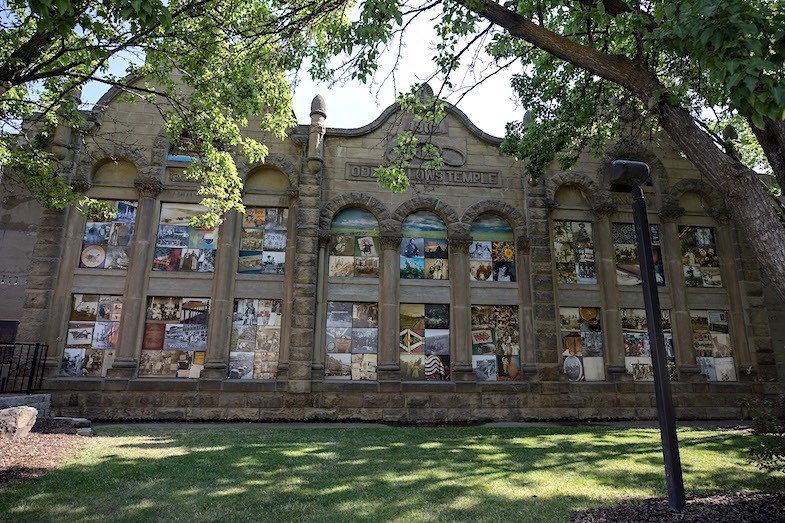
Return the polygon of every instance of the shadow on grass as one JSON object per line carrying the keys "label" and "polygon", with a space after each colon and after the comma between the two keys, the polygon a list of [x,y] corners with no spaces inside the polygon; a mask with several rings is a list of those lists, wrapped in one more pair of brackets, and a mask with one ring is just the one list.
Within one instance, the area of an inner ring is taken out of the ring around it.
{"label": "shadow on grass", "polygon": [[[658,430],[654,429],[554,428],[458,428],[290,429],[245,425],[234,427],[198,428],[103,428],[91,443],[92,449],[78,461],[35,482],[0,491],[0,513],[15,521],[268,521],[566,521],[576,508],[613,503],[619,498],[666,495]],[[743,464],[742,450],[749,444],[749,435],[725,431],[688,430],[679,433],[687,493],[747,489],[772,490],[762,474]]]}

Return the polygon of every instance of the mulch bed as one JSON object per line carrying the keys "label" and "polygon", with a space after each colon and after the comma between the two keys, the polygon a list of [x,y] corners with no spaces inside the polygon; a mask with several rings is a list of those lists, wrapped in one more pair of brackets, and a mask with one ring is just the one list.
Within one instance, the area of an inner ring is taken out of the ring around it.
{"label": "mulch bed", "polygon": [[687,510],[684,514],[671,512],[667,498],[653,498],[642,500],[632,500],[613,507],[604,507],[579,512],[569,522],[574,523],[647,523],[651,522],[712,523],[785,523],[785,494],[748,492],[735,494],[719,493],[687,497]]}
{"label": "mulch bed", "polygon": [[32,431],[25,438],[17,440],[10,440],[0,439],[0,486],[12,481],[36,478],[72,459],[85,447],[86,437],[76,435],[76,429],[68,422],[43,418],[38,420]]}

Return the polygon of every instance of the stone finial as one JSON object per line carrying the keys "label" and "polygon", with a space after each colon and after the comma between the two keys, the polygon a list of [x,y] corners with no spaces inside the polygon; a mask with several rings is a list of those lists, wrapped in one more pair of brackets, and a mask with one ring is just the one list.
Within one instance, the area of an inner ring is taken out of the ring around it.
{"label": "stone finial", "polygon": [[315,174],[320,171],[324,162],[323,155],[323,140],[326,130],[326,105],[324,100],[319,94],[312,100],[311,111],[311,123],[309,131],[307,162],[307,169],[310,174]]}
{"label": "stone finial", "polygon": [[320,95],[318,95],[313,98],[311,105],[311,117],[316,113],[320,115],[326,119],[326,104],[324,98]]}
{"label": "stone finial", "polygon": [[75,191],[83,194],[90,190],[92,186],[86,179],[79,177],[81,178],[74,178],[71,182],[71,186],[73,189]]}
{"label": "stone finial", "polygon": [[138,179],[134,181],[134,186],[137,190],[141,198],[156,198],[163,190],[163,185],[158,179]]}

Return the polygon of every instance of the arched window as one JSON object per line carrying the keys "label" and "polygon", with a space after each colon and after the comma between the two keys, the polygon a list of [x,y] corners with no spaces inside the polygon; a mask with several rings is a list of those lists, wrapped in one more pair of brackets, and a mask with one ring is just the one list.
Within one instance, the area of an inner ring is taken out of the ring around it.
{"label": "arched window", "polygon": [[473,242],[469,249],[470,267],[470,279],[474,281],[499,281],[516,282],[516,264],[513,231],[508,222],[499,216],[487,213],[477,217],[472,224],[471,231]]}
{"label": "arched window", "polygon": [[364,209],[355,208],[341,210],[334,218],[331,225],[331,231],[333,238],[330,250],[329,271],[329,276],[350,277],[379,277],[379,230],[378,221],[372,213]]}
{"label": "arched window", "polygon": [[405,279],[431,279],[444,280],[448,279],[448,253],[447,228],[442,220],[432,212],[426,211],[418,211],[409,215],[402,223],[402,238],[400,254],[400,278]]}

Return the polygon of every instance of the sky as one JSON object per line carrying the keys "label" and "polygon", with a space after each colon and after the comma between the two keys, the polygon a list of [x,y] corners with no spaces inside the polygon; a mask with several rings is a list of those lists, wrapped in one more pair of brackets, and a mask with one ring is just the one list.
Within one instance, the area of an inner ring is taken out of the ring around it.
{"label": "sky", "polygon": [[[309,124],[311,100],[319,94],[326,100],[327,126],[333,128],[358,128],[370,123],[394,102],[398,93],[408,91],[411,85],[429,79],[435,69],[432,59],[435,44],[434,32],[428,19],[417,21],[408,29],[404,45],[396,67],[397,46],[386,50],[379,63],[378,72],[368,85],[355,81],[331,86],[325,83],[315,83],[303,73],[298,76],[295,86],[293,108],[299,124]],[[520,71],[520,66],[513,70],[505,70],[485,81],[460,99],[457,94],[446,97],[447,101],[454,104],[469,117],[476,126],[490,135],[504,137],[506,122],[522,119],[524,110],[515,103],[510,86],[510,79],[513,73]],[[83,102],[94,104],[108,88],[103,85],[85,86],[82,96]],[[469,86],[475,84],[475,72],[465,68],[453,77],[453,84]],[[120,58],[113,66],[113,71],[121,75],[126,63]],[[435,92],[440,88],[440,81],[429,81]]]}

